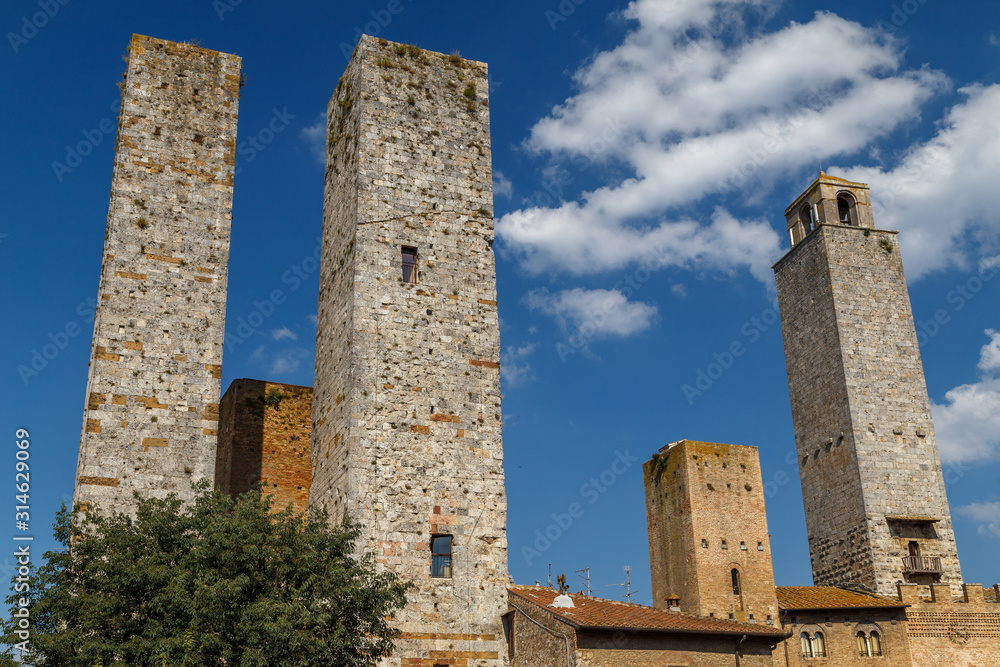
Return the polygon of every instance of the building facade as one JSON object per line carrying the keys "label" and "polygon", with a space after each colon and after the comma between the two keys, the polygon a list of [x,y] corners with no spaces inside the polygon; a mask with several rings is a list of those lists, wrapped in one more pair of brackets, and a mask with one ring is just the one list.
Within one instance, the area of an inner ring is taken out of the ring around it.
{"label": "building facade", "polygon": [[893,595],[898,584],[949,583],[958,594],[962,578],[914,324],[895,232],[875,229],[867,186],[822,174],[785,212],[793,248],[774,266],[780,310],[792,411],[814,580],[817,585],[860,584],[883,595]]}
{"label": "building facade", "polygon": [[172,492],[184,499],[192,498],[191,481],[214,477],[222,361],[241,61],[237,56],[137,35],[130,44],[123,87],[110,202],[89,371],[86,405],[73,501],[111,511],[132,511],[134,491],[145,497],[163,497]]}
{"label": "building facade", "polygon": [[487,65],[363,36],[329,104],[326,182],[318,313],[310,505],[324,505],[335,519],[347,514],[363,525],[358,547],[374,553],[379,566],[416,585],[397,620],[402,633],[390,665],[501,665],[504,647],[499,617],[506,611],[507,557],[499,362],[500,349],[493,242],[492,192]]}

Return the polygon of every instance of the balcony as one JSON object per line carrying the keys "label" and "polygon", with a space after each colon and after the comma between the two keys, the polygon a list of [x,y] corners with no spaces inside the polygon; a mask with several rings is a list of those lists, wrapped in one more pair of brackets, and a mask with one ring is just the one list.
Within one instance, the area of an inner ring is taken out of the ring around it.
{"label": "balcony", "polygon": [[903,558],[904,564],[904,571],[908,574],[942,574],[942,569],[941,559],[936,557],[908,556]]}

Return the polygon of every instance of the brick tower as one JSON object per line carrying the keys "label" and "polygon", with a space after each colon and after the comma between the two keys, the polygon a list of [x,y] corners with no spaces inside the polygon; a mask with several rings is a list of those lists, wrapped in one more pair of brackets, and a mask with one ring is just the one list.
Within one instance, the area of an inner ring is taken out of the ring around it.
{"label": "brick tower", "polygon": [[224,330],[237,116],[241,62],[236,56],[137,35],[131,41],[124,83],[107,226],[74,501],[99,504],[104,511],[132,509],[134,490],[145,496],[163,497],[171,491],[189,500],[192,481],[214,475]]}
{"label": "brick tower", "polygon": [[817,585],[860,584],[887,596],[895,593],[897,583],[914,584],[948,583],[958,590],[961,573],[913,319],[895,232],[875,229],[867,186],[822,174],[786,211],[792,248],[775,266],[795,436],[803,492],[814,580]]}
{"label": "brick tower", "polygon": [[777,624],[778,611],[761,473],[757,448],[685,440],[665,446],[643,466],[654,607],[669,608],[669,598],[679,597],[680,611],[705,616],[771,625]]}
{"label": "brick tower", "polygon": [[501,432],[498,314],[496,305],[487,65],[364,36],[328,105],[328,138],[313,420],[311,505],[325,505],[335,518],[348,514],[363,524],[362,548],[376,553],[378,566],[417,584],[397,621],[403,632],[389,665],[502,665],[504,646],[500,617],[507,609],[506,509]]}

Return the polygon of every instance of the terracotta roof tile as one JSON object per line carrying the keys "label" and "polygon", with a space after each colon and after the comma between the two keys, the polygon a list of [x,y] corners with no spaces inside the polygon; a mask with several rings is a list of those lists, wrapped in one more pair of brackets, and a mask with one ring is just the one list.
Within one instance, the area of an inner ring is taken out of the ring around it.
{"label": "terracotta roof tile", "polygon": [[515,586],[508,589],[510,593],[552,614],[577,629],[589,629],[606,628],[677,632],[716,633],[734,635],[768,636],[777,638],[786,637],[788,633],[776,627],[760,624],[749,624],[676,612],[670,612],[640,605],[579,595],[569,594],[576,608],[557,608],[550,606],[559,593],[547,587]]}
{"label": "terracotta roof tile", "polygon": [[893,598],[832,586],[815,586],[811,587],[776,587],[779,608],[786,610],[867,608],[905,608],[907,605]]}

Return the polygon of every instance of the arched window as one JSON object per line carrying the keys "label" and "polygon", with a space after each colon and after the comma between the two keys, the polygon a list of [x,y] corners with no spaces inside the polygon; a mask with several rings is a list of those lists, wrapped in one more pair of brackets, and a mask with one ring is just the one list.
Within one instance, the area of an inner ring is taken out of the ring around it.
{"label": "arched window", "polygon": [[860,629],[856,635],[859,656],[864,657],[878,657],[883,655],[883,650],[881,644],[881,638],[878,631],[873,630],[868,633]]}
{"label": "arched window", "polygon": [[873,630],[869,636],[870,655],[875,656],[881,656],[882,654],[881,643],[879,633]]}
{"label": "arched window", "polygon": [[731,572],[732,585],[733,595],[737,596],[741,595],[740,574],[738,570],[734,568]]}
{"label": "arched window", "polygon": [[855,215],[854,198],[845,193],[837,196],[838,213],[838,217],[840,224],[857,226],[857,222],[854,216]]}
{"label": "arched window", "polygon": [[824,636],[822,632],[816,632],[813,638],[813,657],[826,657],[825,642]]}
{"label": "arched window", "polygon": [[803,657],[812,657],[811,642],[809,635],[803,631],[800,636],[801,650]]}
{"label": "arched window", "polygon": [[807,204],[800,209],[799,218],[800,222],[802,223],[804,234],[808,235],[810,233],[815,229],[815,221],[812,207]]}
{"label": "arched window", "polygon": [[802,632],[800,636],[800,641],[802,656],[806,658],[826,658],[825,639],[822,632],[817,631],[812,636],[807,632]]}

